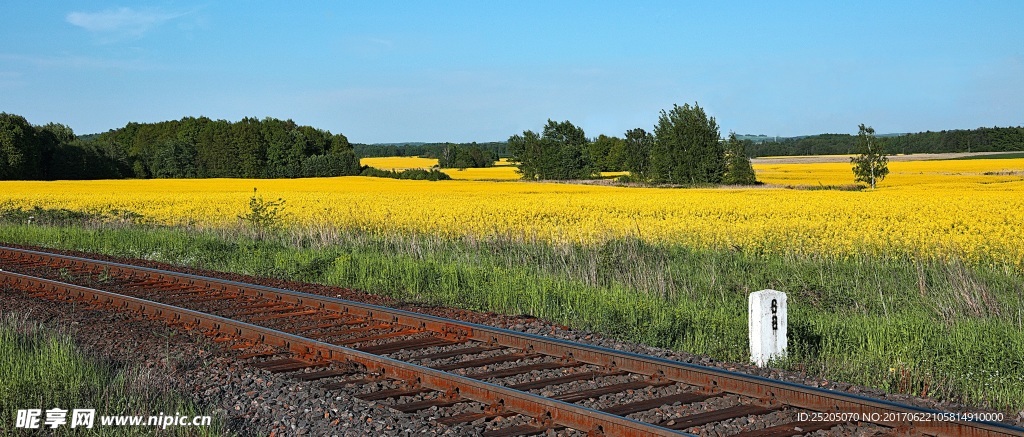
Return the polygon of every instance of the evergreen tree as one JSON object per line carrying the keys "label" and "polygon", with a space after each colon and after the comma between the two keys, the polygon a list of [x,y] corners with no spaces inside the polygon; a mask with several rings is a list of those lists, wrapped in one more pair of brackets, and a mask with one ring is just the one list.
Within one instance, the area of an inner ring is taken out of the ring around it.
{"label": "evergreen tree", "polygon": [[751,164],[750,160],[746,155],[745,146],[747,142],[738,140],[735,134],[731,132],[725,146],[725,156],[726,166],[722,181],[723,184],[734,185],[752,185],[756,183],[756,176]]}
{"label": "evergreen tree", "polygon": [[[333,171],[331,176],[358,175],[360,171],[360,165],[358,157],[355,154],[353,148],[345,136],[341,134],[335,134],[330,137],[329,146],[333,164]],[[331,135],[327,131],[326,135]]]}

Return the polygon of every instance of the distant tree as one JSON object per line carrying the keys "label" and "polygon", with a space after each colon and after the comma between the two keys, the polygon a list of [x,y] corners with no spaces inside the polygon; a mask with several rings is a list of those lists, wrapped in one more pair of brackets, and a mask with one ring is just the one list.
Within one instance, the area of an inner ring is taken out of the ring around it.
{"label": "distant tree", "polygon": [[511,154],[509,161],[517,165],[518,171],[523,179],[541,179],[545,171],[545,155],[550,153],[544,151],[545,143],[539,135],[532,131],[528,130],[521,135],[512,135],[508,141],[510,154]]}
{"label": "distant tree", "polygon": [[876,188],[876,182],[884,179],[889,172],[887,165],[888,159],[882,143],[874,136],[875,130],[871,127],[867,127],[863,124],[859,124],[859,131],[856,142],[858,152],[858,156],[851,158],[851,163],[854,163],[853,172],[855,176],[855,181],[869,183],[872,189]]}
{"label": "distant tree", "polygon": [[41,176],[40,167],[43,145],[36,129],[22,116],[4,113],[0,113],[0,179],[6,180],[19,179],[36,179]]}
{"label": "distant tree", "polygon": [[453,144],[449,143],[439,150],[437,155],[439,168],[480,168],[493,166],[495,158],[489,150],[480,147],[475,144]]}
{"label": "distant tree", "polygon": [[630,172],[631,176],[639,180],[646,180],[648,176],[650,164],[650,156],[654,141],[654,136],[643,129],[638,128],[627,131],[625,135],[623,157],[624,165],[624,169]]}
{"label": "distant tree", "polygon": [[597,172],[586,148],[587,141],[583,130],[568,121],[558,122],[549,119],[541,136],[531,131],[524,131],[523,135],[514,135],[510,137],[508,143],[511,156],[510,161],[518,164],[520,174],[525,179],[548,179],[557,180],[590,178]]}
{"label": "distant tree", "polygon": [[307,156],[316,155],[320,155],[328,152],[330,148],[329,139],[324,135],[324,131],[308,126],[300,126],[298,129],[300,130],[305,141],[304,154]]}
{"label": "distant tree", "polygon": [[731,132],[725,146],[725,158],[726,166],[722,181],[723,184],[734,185],[751,185],[756,183],[756,176],[751,164],[750,160],[746,155],[745,146],[750,140],[738,140],[735,134]]}
{"label": "distant tree", "polygon": [[720,139],[719,129],[714,117],[708,117],[704,110],[696,104],[692,107],[688,104],[681,106],[675,105],[671,111],[662,111],[658,124],[655,128],[655,141],[650,158],[650,177],[655,182],[681,184],[721,183],[725,167],[725,158],[724,147]]}
{"label": "distant tree", "polygon": [[613,136],[610,137],[602,134],[588,144],[588,152],[596,167],[600,171],[622,171],[624,168],[623,160],[624,140]]}
{"label": "distant tree", "polygon": [[331,177],[358,174],[359,169],[358,165],[353,174],[352,161],[346,156],[342,154],[325,154],[323,155],[313,155],[304,159],[302,163],[302,177]]}
{"label": "distant tree", "polygon": [[625,158],[625,140],[614,136],[610,137],[612,141],[612,145],[608,152],[608,154],[605,158],[605,165],[609,170],[606,171],[626,171]]}
{"label": "distant tree", "polygon": [[324,136],[328,138],[328,154],[331,158],[332,162],[332,176],[358,175],[360,172],[360,164],[352,146],[344,135],[340,134],[332,134],[324,130]]}
{"label": "distant tree", "polygon": [[235,145],[231,138],[232,131],[230,123],[224,120],[216,120],[205,124],[198,134],[197,148],[200,177],[208,178],[229,177],[240,177],[238,162],[238,155],[235,150]]}
{"label": "distant tree", "polygon": [[296,126],[294,122],[290,120],[285,121],[267,117],[261,122],[262,133],[267,145],[264,175],[269,178],[291,178],[298,177],[301,169],[301,162],[304,157],[300,146],[297,155],[294,151],[291,132]]}
{"label": "distant tree", "polygon": [[[302,130],[297,128],[292,128],[288,133],[288,137],[286,141],[287,149],[279,151],[280,155],[276,156],[277,164],[278,177],[289,177],[294,178],[302,176],[302,162],[306,157],[307,141]],[[270,158],[268,150],[268,160]]]}
{"label": "distant tree", "polygon": [[84,143],[80,141],[76,141],[69,144],[62,144],[55,150],[52,161],[46,171],[46,179],[78,180],[99,179],[119,179],[131,174],[130,169],[121,167],[121,162],[106,155],[104,151],[92,143]]}
{"label": "distant tree", "polygon": [[169,140],[159,146],[153,157],[152,173],[152,177],[157,178],[195,178],[199,175],[196,166],[197,152],[195,145],[179,139]]}
{"label": "distant tree", "polygon": [[68,126],[58,123],[51,123],[41,126],[40,130],[53,135],[54,139],[61,144],[69,144],[75,141],[77,138],[72,128]]}
{"label": "distant tree", "polygon": [[238,175],[245,178],[263,178],[267,152],[267,143],[261,128],[260,121],[254,118],[247,117],[236,123],[232,124],[232,135],[233,149],[237,153]]}
{"label": "distant tree", "polygon": [[464,148],[479,148],[483,156],[490,156],[494,159],[485,166],[493,165],[493,160],[509,156],[507,142],[503,142],[467,143],[452,143],[448,142],[440,143],[387,144],[375,144],[371,145],[354,143],[353,147],[357,156],[361,158],[368,157],[413,156],[441,159],[447,149],[451,154],[453,147]]}

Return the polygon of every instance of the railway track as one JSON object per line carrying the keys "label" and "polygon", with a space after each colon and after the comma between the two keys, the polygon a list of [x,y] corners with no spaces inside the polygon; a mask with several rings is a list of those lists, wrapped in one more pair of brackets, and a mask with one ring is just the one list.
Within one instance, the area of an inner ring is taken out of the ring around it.
{"label": "railway track", "polygon": [[[837,435],[1021,436],[1024,429],[998,423],[964,420],[936,411],[717,369],[329,297],[150,268],[0,246],[0,280],[6,293],[17,289],[40,298],[83,301],[92,305],[135,312],[185,329],[201,331],[257,367],[305,381],[321,381],[325,388],[358,391],[357,397],[410,414],[429,409],[437,410],[437,423],[450,426],[518,416],[482,433],[490,437],[526,436],[556,431],[572,435],[663,436],[705,432],[721,422],[744,423],[738,436],[797,436],[822,431]],[[685,414],[666,417],[664,410],[681,409]]]}

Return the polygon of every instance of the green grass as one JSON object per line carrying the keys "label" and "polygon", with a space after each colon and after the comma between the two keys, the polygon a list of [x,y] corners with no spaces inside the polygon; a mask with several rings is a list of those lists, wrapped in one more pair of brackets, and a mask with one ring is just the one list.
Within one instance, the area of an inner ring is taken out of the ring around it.
{"label": "green grass", "polygon": [[191,416],[211,414],[199,409],[197,405],[167,390],[152,374],[155,370],[120,365],[87,356],[78,349],[70,336],[30,320],[27,315],[0,309],[0,428],[26,434],[42,432],[38,430],[14,429],[17,409],[43,409],[60,408],[69,411],[76,408],[95,409],[97,415],[93,429],[71,428],[70,412],[67,417],[68,422],[54,430],[47,429],[46,433],[57,435],[121,436],[154,434],[175,436],[184,435],[224,435],[223,425],[216,417],[211,427],[172,427],[162,430],[158,427],[142,426],[101,426],[98,415],[141,415],[178,414]]}
{"label": "green grass", "polygon": [[235,230],[202,231],[170,228],[0,225],[0,241],[111,254],[218,270],[352,287],[406,301],[535,316],[580,329],[591,330],[621,339],[707,355],[724,361],[747,361],[747,293],[770,287],[790,295],[790,358],[779,365],[828,378],[902,393],[923,394],[977,406],[1015,411],[1024,408],[1024,277],[1014,265],[967,265],[955,259],[921,260],[910,256],[830,258],[807,256],[763,256],[731,251],[697,251],[684,247],[621,239],[598,246],[556,245],[489,239],[447,239],[426,235],[372,235],[354,231],[299,229],[284,232],[276,238],[254,240]]}

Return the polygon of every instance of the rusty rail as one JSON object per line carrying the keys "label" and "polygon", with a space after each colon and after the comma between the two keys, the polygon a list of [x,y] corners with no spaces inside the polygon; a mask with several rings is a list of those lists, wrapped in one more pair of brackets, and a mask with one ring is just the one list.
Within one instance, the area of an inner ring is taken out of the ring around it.
{"label": "rusty rail", "polygon": [[[448,337],[473,340],[600,366],[618,371],[650,376],[654,379],[685,383],[714,392],[732,393],[758,399],[766,406],[788,406],[820,412],[858,413],[864,417],[878,417],[874,423],[904,432],[934,435],[1001,436],[1024,435],[1024,429],[993,422],[969,421],[914,421],[911,417],[942,415],[937,411],[708,367],[615,350],[368,304],[275,288],[136,266],[20,249],[0,247],[0,261],[6,260],[90,270],[102,270],[111,274],[190,287],[199,287],[345,315],[352,315],[438,333]],[[492,405],[502,401],[507,409],[576,429],[609,435],[679,435],[676,431],[517,390],[344,347],[314,340],[246,323],[108,292],[0,271],[8,282],[13,280],[59,288],[66,294],[95,300],[101,297],[139,311],[155,311],[174,315],[178,320],[192,318],[201,326],[211,329],[231,328],[235,335],[290,348],[298,355],[336,361],[352,361],[406,380],[420,378],[425,386]]]}
{"label": "rusty rail", "polygon": [[3,285],[42,292],[135,312],[145,316],[157,317],[174,324],[188,324],[194,327],[285,348],[299,356],[320,360],[357,363],[382,375],[407,380],[418,380],[421,385],[445,393],[451,393],[489,405],[501,405],[506,409],[537,418],[543,418],[574,429],[589,431],[598,435],[649,436],[677,436],[681,433],[634,420],[564,402],[558,401],[492,384],[392,359],[305,338],[295,335],[221,317],[110,292],[4,271],[0,271]]}

